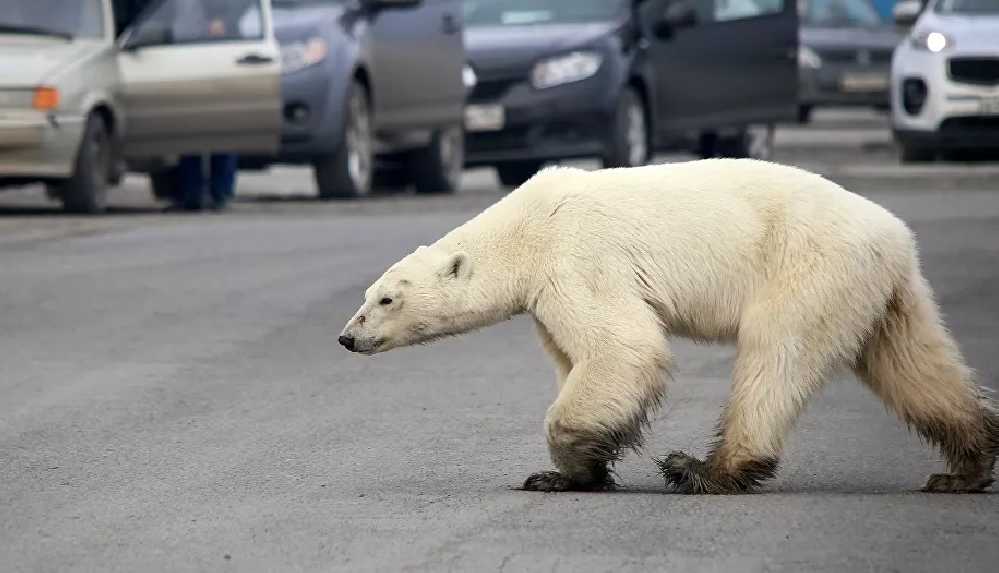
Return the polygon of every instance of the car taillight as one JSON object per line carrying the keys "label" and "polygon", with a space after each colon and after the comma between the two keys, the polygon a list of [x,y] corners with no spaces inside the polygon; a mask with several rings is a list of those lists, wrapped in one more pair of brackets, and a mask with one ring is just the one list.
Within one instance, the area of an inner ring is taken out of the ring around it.
{"label": "car taillight", "polygon": [[928,93],[928,89],[926,84],[922,79],[916,78],[908,78],[903,81],[902,88],[902,96],[903,106],[906,112],[911,115],[917,115],[923,107],[926,101]]}

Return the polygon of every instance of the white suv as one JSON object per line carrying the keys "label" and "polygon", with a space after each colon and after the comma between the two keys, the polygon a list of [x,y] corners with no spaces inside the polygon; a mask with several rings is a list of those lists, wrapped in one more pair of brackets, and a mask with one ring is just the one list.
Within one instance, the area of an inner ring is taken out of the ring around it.
{"label": "white suv", "polygon": [[904,162],[933,160],[941,150],[999,149],[999,0],[928,0],[924,9],[919,0],[902,0],[895,7],[895,18],[900,25],[912,25],[911,33],[895,50],[892,63],[892,102],[893,130]]}

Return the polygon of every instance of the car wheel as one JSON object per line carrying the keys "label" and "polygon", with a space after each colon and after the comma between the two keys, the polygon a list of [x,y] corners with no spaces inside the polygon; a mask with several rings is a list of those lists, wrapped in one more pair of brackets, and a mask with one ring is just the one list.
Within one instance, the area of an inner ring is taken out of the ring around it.
{"label": "car wheel", "polygon": [[902,163],[920,163],[933,161],[936,157],[936,151],[929,147],[902,143],[900,146],[900,159]]}
{"label": "car wheel", "polygon": [[371,189],[373,166],[373,135],[370,108],[366,91],[362,84],[355,82],[349,89],[346,106],[346,121],[342,142],[336,153],[315,159],[313,164],[319,197],[323,199],[338,198],[354,198],[368,195]]}
{"label": "car wheel", "polygon": [[773,157],[774,147],[775,128],[773,124],[755,124],[742,129],[735,135],[722,137],[712,133],[702,134],[699,144],[698,152],[701,157],[708,158],[715,157],[738,158],[749,158],[761,160],[769,160]]}
{"label": "car wheel", "polygon": [[155,199],[165,201],[174,199],[177,195],[179,187],[178,170],[174,167],[151,171],[149,174],[150,185]]}
{"label": "car wheel", "polygon": [[411,154],[409,160],[409,169],[411,178],[417,193],[428,194],[436,193],[447,194],[453,193],[459,189],[464,165],[464,134],[458,126],[435,131],[428,146]]}
{"label": "car wheel", "polygon": [[529,160],[499,163],[495,166],[498,177],[503,185],[509,187],[516,187],[521,185],[533,176],[545,164],[541,161]]}
{"label": "car wheel", "polygon": [[91,114],[87,119],[77,154],[74,171],[71,177],[60,185],[58,191],[66,211],[74,213],[96,214],[105,211],[109,184],[108,175],[111,169],[112,151],[112,143],[106,123],[99,115]]}
{"label": "car wheel", "polygon": [[813,107],[810,105],[799,105],[797,115],[798,123],[802,124],[806,124],[810,122],[813,110]]}
{"label": "car wheel", "polygon": [[377,167],[373,170],[371,187],[373,193],[378,192],[388,192],[404,190],[410,183],[409,171],[403,167],[393,166],[391,167]]}
{"label": "car wheel", "polygon": [[647,115],[643,101],[633,88],[625,88],[619,99],[606,152],[602,159],[602,163],[604,168],[623,167],[632,167],[646,164],[649,158],[649,143]]}

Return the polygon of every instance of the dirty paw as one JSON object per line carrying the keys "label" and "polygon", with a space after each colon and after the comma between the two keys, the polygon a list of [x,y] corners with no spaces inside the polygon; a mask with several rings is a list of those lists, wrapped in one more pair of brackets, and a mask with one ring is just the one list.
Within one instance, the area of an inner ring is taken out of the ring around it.
{"label": "dirty paw", "polygon": [[922,490],[922,491],[933,493],[977,493],[982,492],[993,483],[992,477],[970,476],[955,474],[931,474]]}
{"label": "dirty paw", "polygon": [[705,462],[679,451],[674,451],[662,459],[655,459],[667,487],[678,493],[691,494],[710,493],[709,489],[708,470]]}
{"label": "dirty paw", "polygon": [[556,471],[546,471],[533,474],[526,479],[522,489],[526,491],[558,492],[565,491],[608,491],[614,489],[614,483],[609,480],[605,482],[588,484],[575,482]]}

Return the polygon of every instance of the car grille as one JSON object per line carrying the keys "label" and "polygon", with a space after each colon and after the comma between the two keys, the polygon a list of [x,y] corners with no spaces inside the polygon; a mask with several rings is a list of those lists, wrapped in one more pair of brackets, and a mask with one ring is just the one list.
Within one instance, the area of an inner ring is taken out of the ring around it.
{"label": "car grille", "polygon": [[994,85],[999,84],[999,58],[988,58],[980,57],[976,58],[964,57],[962,58],[953,58],[949,60],[949,74],[951,79],[957,82],[984,85]]}
{"label": "car grille", "polygon": [[940,132],[944,134],[965,134],[969,135],[977,133],[992,133],[999,132],[999,116],[970,116],[966,117],[957,117],[945,119],[940,126]]}
{"label": "car grille", "polygon": [[509,128],[502,131],[492,132],[470,133],[466,135],[466,144],[467,150],[471,153],[522,149],[528,145],[528,127],[517,127],[515,128]]}
{"label": "car grille", "polygon": [[467,99],[472,102],[489,102],[497,100],[501,98],[516,84],[520,81],[519,78],[508,78],[504,79],[480,79]]}
{"label": "car grille", "polygon": [[820,51],[819,54],[823,61],[832,63],[861,64],[886,64],[890,63],[892,56],[892,50],[876,49],[854,49],[825,49]]}

